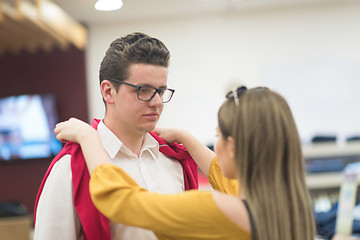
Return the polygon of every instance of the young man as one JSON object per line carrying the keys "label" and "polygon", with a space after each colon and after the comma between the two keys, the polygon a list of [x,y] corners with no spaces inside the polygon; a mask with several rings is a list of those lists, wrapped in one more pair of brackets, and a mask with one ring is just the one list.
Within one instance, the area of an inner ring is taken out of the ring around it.
{"label": "young man", "polygon": [[[157,136],[150,132],[155,128],[163,109],[163,104],[171,100],[174,90],[167,88],[167,71],[170,54],[164,43],[143,33],[134,33],[117,39],[111,43],[101,64],[100,71],[100,86],[106,110],[105,115],[102,121],[95,119],[92,124],[97,130],[104,146],[113,163],[126,170],[129,175],[134,178],[141,187],[153,192],[166,193],[177,193],[189,189],[197,188],[197,167],[191,157],[181,145],[168,145]],[[156,239],[153,232],[146,230],[113,223],[96,210],[91,201],[88,188],[89,176],[80,147],[76,144],[68,143],[51,164],[40,187],[35,207],[35,227],[34,236],[35,240],[62,239],[70,240],[85,239],[103,240],[118,239]]]}

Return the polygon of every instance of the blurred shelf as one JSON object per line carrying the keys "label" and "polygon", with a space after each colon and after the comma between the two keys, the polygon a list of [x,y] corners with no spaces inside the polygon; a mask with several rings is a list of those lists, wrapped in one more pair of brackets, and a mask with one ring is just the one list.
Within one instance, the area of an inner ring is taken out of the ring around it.
{"label": "blurred shelf", "polygon": [[[334,143],[328,144],[320,143],[322,144],[314,144],[310,146],[303,146],[303,152],[307,171],[306,178],[306,182],[310,190],[317,190],[335,188],[339,188],[342,182],[343,178],[343,170],[347,164],[360,161],[360,141],[352,142],[340,146]],[[360,178],[358,178],[358,185],[360,182]]]}
{"label": "blurred shelf", "polygon": [[322,158],[338,156],[346,156],[359,155],[360,157],[360,141],[355,141],[357,142],[351,142],[343,145],[339,145],[335,143],[321,143],[303,146],[303,152],[305,159],[322,157],[320,158]]}

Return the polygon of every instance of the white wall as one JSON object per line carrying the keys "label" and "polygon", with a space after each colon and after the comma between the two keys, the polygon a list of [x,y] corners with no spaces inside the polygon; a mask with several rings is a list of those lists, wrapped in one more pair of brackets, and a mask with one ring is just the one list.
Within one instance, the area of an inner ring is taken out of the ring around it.
{"label": "white wall", "polygon": [[359,91],[360,87],[360,2],[355,1],[341,4],[332,3],[298,7],[291,7],[279,9],[261,9],[241,12],[218,16],[201,16],[197,18],[160,20],[151,22],[117,23],[110,25],[92,25],[89,29],[89,43],[87,53],[87,65],[90,117],[104,117],[104,106],[101,99],[98,80],[99,65],[111,41],[120,36],[132,32],[141,31],[160,39],[166,44],[171,52],[171,61],[169,72],[168,86],[177,89],[174,98],[166,105],[159,125],[181,127],[190,131],[206,144],[212,144],[215,140],[216,117],[218,108],[224,99],[224,95],[232,86],[244,84],[249,87],[261,85],[269,86],[284,95],[289,101],[294,113],[302,139],[307,142],[314,133],[333,133],[341,137],[360,132]]}

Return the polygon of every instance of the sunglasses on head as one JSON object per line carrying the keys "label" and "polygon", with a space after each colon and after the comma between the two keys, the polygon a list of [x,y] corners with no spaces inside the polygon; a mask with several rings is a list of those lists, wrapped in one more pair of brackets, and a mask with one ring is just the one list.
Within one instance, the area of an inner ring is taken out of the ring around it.
{"label": "sunglasses on head", "polygon": [[239,96],[248,89],[246,88],[248,87],[242,86],[241,86],[237,88],[232,90],[226,94],[226,99],[234,99],[235,104],[238,105],[239,103]]}
{"label": "sunglasses on head", "polygon": [[[243,86],[239,86],[241,87],[237,87],[237,88],[230,91],[226,94],[226,99],[230,99],[230,100],[234,99],[235,104],[238,105],[239,103],[239,98],[247,89],[248,91],[247,87]],[[253,88],[256,89],[270,89],[266,87],[255,87],[257,88]]]}

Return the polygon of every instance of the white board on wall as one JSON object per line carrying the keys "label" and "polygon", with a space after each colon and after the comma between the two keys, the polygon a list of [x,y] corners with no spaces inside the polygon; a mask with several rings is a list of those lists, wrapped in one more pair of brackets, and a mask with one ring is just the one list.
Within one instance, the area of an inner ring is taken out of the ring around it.
{"label": "white board on wall", "polygon": [[304,143],[310,142],[312,137],[316,135],[332,135],[336,136],[339,142],[343,142],[347,138],[356,135],[360,135],[360,59],[326,59],[325,60],[301,61],[276,65],[278,66],[269,66],[263,73],[264,84],[272,89],[277,91],[287,99],[295,117],[301,138]]}

